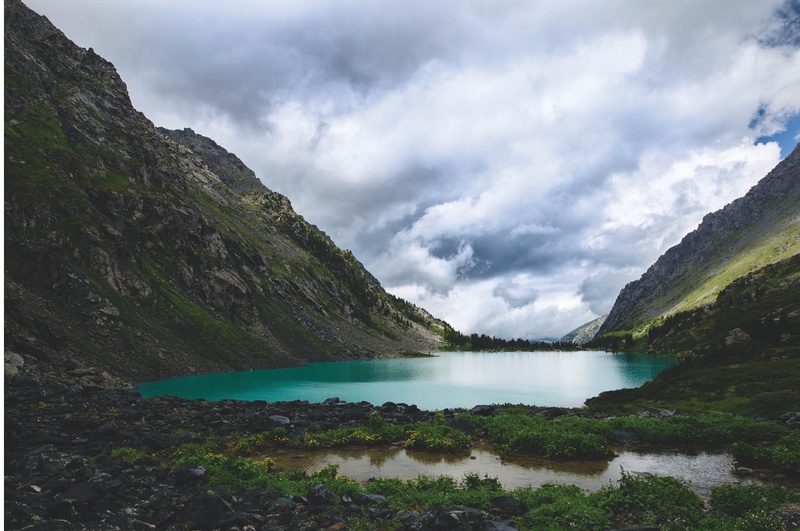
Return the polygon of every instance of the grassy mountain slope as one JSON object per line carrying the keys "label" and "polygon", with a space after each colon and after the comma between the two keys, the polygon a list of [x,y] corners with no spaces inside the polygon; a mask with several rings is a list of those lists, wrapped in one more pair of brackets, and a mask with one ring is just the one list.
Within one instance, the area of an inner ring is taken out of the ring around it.
{"label": "grassy mountain slope", "polygon": [[67,379],[91,378],[105,384],[191,373],[284,366],[316,361],[362,358],[437,348],[444,324],[422,310],[385,292],[351,253],[338,249],[330,239],[293,211],[287,198],[265,188],[237,158],[204,137],[186,132],[176,143],[132,107],[127,91],[113,66],[90,50],[80,49],[50,23],[16,0],[5,0],[5,311],[6,351],[25,361],[25,370],[56,373]]}
{"label": "grassy mountain slope", "polygon": [[751,272],[794,255],[800,252],[800,146],[793,152],[744,196],[717,212],[707,215],[697,229],[689,234],[677,245],[670,249],[636,281],[629,284],[622,290],[598,335],[613,332],[643,330],[651,321],[714,302],[720,292],[733,281]]}
{"label": "grassy mountain slope", "polygon": [[724,289],[713,304],[676,314],[649,329],[648,339],[651,351],[682,355],[681,363],[640,388],[606,392],[586,403],[592,408],[614,411],[653,406],[679,408],[683,410],[716,410],[756,415],[777,416],[788,411],[800,410],[800,276],[800,255],[796,255],[737,279]]}

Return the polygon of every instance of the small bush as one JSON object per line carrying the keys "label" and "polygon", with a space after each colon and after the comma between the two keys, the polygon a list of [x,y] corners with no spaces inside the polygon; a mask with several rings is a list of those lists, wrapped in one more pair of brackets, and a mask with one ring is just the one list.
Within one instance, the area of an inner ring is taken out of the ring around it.
{"label": "small bush", "polygon": [[712,490],[709,502],[714,513],[736,517],[741,517],[747,514],[759,511],[771,511],[787,503],[800,502],[800,494],[794,492],[781,486],[747,485],[736,486],[732,485],[723,485]]}
{"label": "small bush", "polygon": [[777,469],[781,471],[800,475],[800,436],[791,433],[782,437],[773,444],[750,444],[743,442],[736,442],[729,446],[728,450],[739,463],[747,465],[755,464]]}
{"label": "small bush", "polygon": [[572,485],[546,484],[531,493],[524,501],[532,508],[530,512],[523,516],[515,518],[515,522],[523,528],[550,531],[569,529],[579,529],[587,531],[601,531],[607,529],[611,526],[611,518],[605,510],[592,502],[579,487]]}
{"label": "small bush", "polygon": [[623,472],[619,488],[606,488],[590,496],[595,499],[597,505],[614,516],[614,524],[618,526],[627,525],[656,524],[668,529],[679,529],[696,525],[701,520],[703,509],[703,502],[690,488],[686,482],[675,478],[656,476],[644,478]]}
{"label": "small bush", "polygon": [[471,445],[471,439],[466,435],[458,430],[448,426],[439,424],[433,425],[417,424],[407,432],[406,448],[422,449],[430,451],[445,452],[459,452],[468,449]]}

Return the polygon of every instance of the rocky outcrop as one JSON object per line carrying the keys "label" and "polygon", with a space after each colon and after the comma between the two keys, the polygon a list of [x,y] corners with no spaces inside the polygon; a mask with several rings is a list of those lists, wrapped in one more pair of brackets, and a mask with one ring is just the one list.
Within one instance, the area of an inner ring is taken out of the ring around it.
{"label": "rocky outcrop", "polygon": [[45,18],[37,15],[18,0],[5,0],[5,299],[6,349],[23,358],[24,364],[7,370],[33,374],[53,373],[63,381],[91,374],[108,381],[154,379],[174,375],[285,366],[314,361],[366,358],[437,348],[443,324],[422,310],[387,294],[351,253],[342,251],[323,233],[294,212],[288,199],[266,188],[239,159],[212,141],[190,131],[162,132],[132,106],[125,85],[110,62],[74,44]]}
{"label": "rocky outcrop", "polygon": [[603,315],[595,319],[582,325],[561,338],[559,342],[570,342],[579,345],[585,344],[591,341],[595,336],[607,318],[607,315]]}
{"label": "rocky outcrop", "polygon": [[800,147],[796,147],[791,154],[787,157],[745,195],[718,211],[707,215],[697,229],[685,236],[681,242],[667,251],[641,277],[623,288],[598,335],[621,330],[628,330],[661,316],[711,303],[724,288],[734,280],[766,265],[777,262],[800,252]]}
{"label": "rocky outcrop", "polygon": [[258,179],[253,171],[249,168],[235,155],[227,151],[211,139],[198,134],[189,128],[178,130],[170,130],[158,127],[158,131],[178,143],[187,147],[195,154],[200,157],[201,161],[218,177],[233,190],[238,192],[257,191],[268,191],[267,187]]}

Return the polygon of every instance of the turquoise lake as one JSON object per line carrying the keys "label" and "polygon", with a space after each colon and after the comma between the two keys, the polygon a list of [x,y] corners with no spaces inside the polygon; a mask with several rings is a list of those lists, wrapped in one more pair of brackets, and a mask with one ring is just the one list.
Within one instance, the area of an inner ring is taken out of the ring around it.
{"label": "turquoise lake", "polygon": [[423,409],[432,410],[488,404],[519,403],[542,406],[580,407],[586,399],[605,391],[639,386],[655,377],[658,373],[676,363],[675,359],[641,354],[581,351],[577,352],[443,352],[433,357],[323,363],[317,363],[299,367],[257,371],[222,373],[174,378],[137,384],[134,390],[145,396],[173,395],[188,398],[283,401],[298,400],[319,402],[334,396],[348,402],[366,401],[379,406],[387,401],[414,404]]}

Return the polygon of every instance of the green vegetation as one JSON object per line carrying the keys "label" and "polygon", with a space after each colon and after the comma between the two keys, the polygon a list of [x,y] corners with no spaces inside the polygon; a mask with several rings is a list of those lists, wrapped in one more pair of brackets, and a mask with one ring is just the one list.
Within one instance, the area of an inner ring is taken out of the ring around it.
{"label": "green vegetation", "polygon": [[729,451],[740,464],[764,466],[800,475],[800,437],[796,434],[786,434],[773,443],[751,444],[744,442],[736,442],[731,445]]}
{"label": "green vegetation", "polygon": [[607,392],[586,402],[593,409],[616,414],[649,406],[666,407],[688,411],[719,411],[774,418],[786,412],[800,409],[800,335],[796,334],[800,327],[800,255],[796,255],[736,280],[722,291],[713,305],[659,318],[636,330],[614,332],[592,342],[590,346],[596,348],[623,346],[636,350],[673,355],[682,359],[683,363],[665,371],[642,388]]}
{"label": "green vegetation", "polygon": [[446,324],[442,332],[443,338],[448,345],[455,350],[469,351],[473,350],[484,351],[562,351],[585,350],[585,347],[569,342],[556,342],[530,341],[519,338],[510,340],[474,333],[470,335],[465,335]]}
{"label": "green vegetation", "polygon": [[423,475],[405,480],[388,478],[371,480],[366,486],[339,476],[335,465],[308,476],[300,472],[274,472],[274,460],[267,457],[245,457],[230,452],[230,448],[211,443],[183,445],[148,455],[137,449],[121,448],[113,451],[112,455],[125,459],[137,466],[151,466],[158,464],[175,468],[200,465],[206,470],[211,487],[233,492],[243,489],[268,489],[291,495],[305,495],[313,485],[322,484],[338,495],[353,497],[362,493],[378,494],[389,498],[391,509],[422,511],[438,507],[461,505],[478,508],[491,514],[498,512],[492,501],[502,495],[518,500],[527,510],[524,515],[514,518],[515,524],[524,529],[550,530],[579,529],[589,531],[636,525],[657,525],[664,530],[689,530],[781,529],[779,511],[800,501],[800,494],[782,487],[753,485],[719,487],[712,490],[708,508],[684,481],[669,477],[645,477],[624,473],[618,485],[605,487],[594,493],[586,494],[578,486],[547,484],[537,489],[527,487],[506,491],[497,479],[472,473],[467,474],[459,481],[447,476],[434,478]]}
{"label": "green vegetation", "polygon": [[553,459],[606,459],[613,455],[612,447],[615,430],[628,433],[644,443],[659,445],[689,445],[720,448],[730,445],[734,456],[742,463],[760,463],[788,473],[799,473],[800,466],[800,436],[775,422],[761,422],[745,417],[727,414],[676,414],[664,419],[635,416],[627,416],[604,419],[564,416],[550,421],[541,416],[516,412],[487,417],[463,414],[458,417],[469,422],[476,430],[476,434],[487,439],[503,453],[541,456]]}
{"label": "green vegetation", "polygon": [[274,447],[319,448],[330,448],[350,446],[366,446],[387,445],[400,441],[405,441],[408,448],[439,452],[456,453],[468,449],[471,445],[471,439],[461,432],[440,422],[432,424],[420,423],[409,424],[400,426],[388,423],[378,414],[371,416],[365,426],[345,427],[313,433],[307,433],[301,441],[288,438],[285,428],[279,427],[269,431],[244,437],[233,442],[231,448],[237,454],[247,453],[258,450],[265,451]]}
{"label": "green vegetation", "polygon": [[541,416],[521,414],[501,414],[496,416],[484,417],[462,414],[460,418],[466,420],[476,428],[478,434],[485,437],[503,453],[536,455],[556,459],[604,459],[614,455],[609,446],[611,430],[608,424],[600,420],[577,417],[564,417],[550,421]]}

